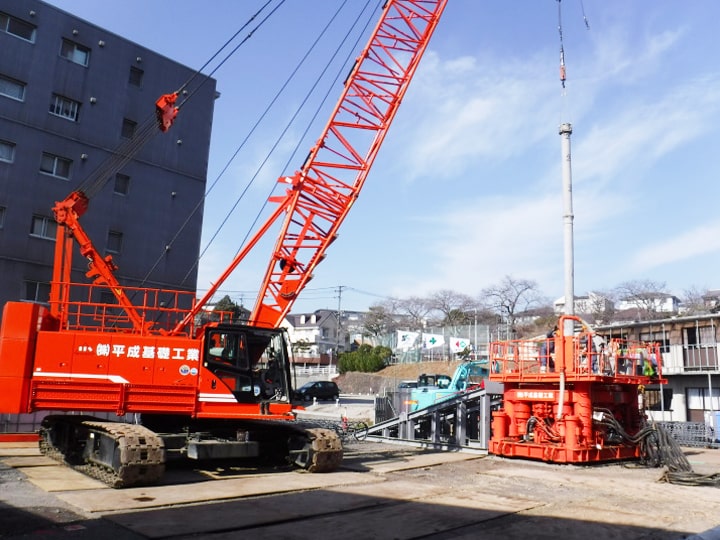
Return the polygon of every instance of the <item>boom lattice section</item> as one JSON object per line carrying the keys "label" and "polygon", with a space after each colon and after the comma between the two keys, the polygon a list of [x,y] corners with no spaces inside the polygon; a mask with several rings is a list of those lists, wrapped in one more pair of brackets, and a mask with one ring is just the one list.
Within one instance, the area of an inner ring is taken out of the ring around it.
{"label": "boom lattice section", "polygon": [[251,323],[276,327],[289,310],[296,296],[312,276],[312,272],[337,234],[337,230],[356,199],[444,8],[447,0],[389,1],[369,43],[358,58],[346,82],[344,91],[319,139],[312,149],[303,167],[292,176],[280,178],[279,182],[287,184],[286,196],[273,198],[286,213],[280,236],[262,284],[260,295],[251,317]]}

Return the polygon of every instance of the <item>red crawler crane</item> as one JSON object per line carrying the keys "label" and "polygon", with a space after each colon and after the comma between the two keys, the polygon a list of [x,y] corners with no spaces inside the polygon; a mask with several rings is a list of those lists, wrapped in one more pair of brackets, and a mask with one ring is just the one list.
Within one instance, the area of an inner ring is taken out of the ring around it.
{"label": "red crawler crane", "polygon": [[[100,256],[80,227],[77,219],[87,209],[87,198],[79,191],[55,206],[59,229],[50,310],[38,304],[10,302],[5,305],[0,332],[0,412],[74,411],[142,414],[142,425],[104,421],[86,416],[58,414],[46,417],[41,431],[40,450],[116,487],[155,482],[162,476],[166,460],[176,457],[209,458],[282,457],[312,472],[335,470],[342,459],[342,447],[335,431],[299,425],[294,404],[289,349],[284,331],[276,328],[311,277],[364,184],[372,164],[448,0],[388,0],[369,41],[357,59],[329,121],[299,172],[279,180],[288,187],[284,196],[274,199],[278,208],[199,302],[188,292],[122,287],[115,278],[113,261]],[[196,317],[226,278],[282,215],[285,220],[263,282],[261,294],[248,326],[215,322],[198,326]],[[71,237],[80,244],[82,254],[91,261],[90,284],[68,283]],[[160,131],[168,130],[177,112],[171,94],[157,101]],[[100,300],[109,289],[119,302],[110,306]]]}

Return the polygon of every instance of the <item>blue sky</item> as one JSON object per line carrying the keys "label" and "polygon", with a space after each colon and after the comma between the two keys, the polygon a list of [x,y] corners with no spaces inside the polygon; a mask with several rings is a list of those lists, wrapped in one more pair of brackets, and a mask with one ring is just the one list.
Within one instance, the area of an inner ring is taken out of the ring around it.
{"label": "blue sky", "polygon": [[[720,40],[717,36],[720,4],[712,0],[681,1],[561,0],[567,83],[564,92],[559,81],[558,0],[451,0],[359,198],[314,277],[293,308],[294,312],[338,307],[337,288],[342,285],[342,309],[362,310],[386,297],[423,296],[444,288],[474,296],[506,275],[536,281],[542,294],[552,300],[564,295],[561,148],[558,124],[571,122],[576,294],[607,290],[629,280],[648,279],[664,283],[678,297],[691,288],[720,288],[720,218],[717,209],[720,198]],[[341,4],[341,0],[288,0],[214,76],[222,96],[216,103],[207,182],[213,182],[315,37]],[[265,0],[145,1],[50,0],[51,4],[191,67],[198,68],[261,6]],[[205,290],[226,267],[278,177],[299,168],[341,92],[337,83],[325,110],[304,137],[309,118],[292,126],[200,262],[199,291]],[[283,128],[328,55],[313,57],[309,71],[299,74],[207,198],[202,247],[212,238]],[[275,239],[272,233],[238,269],[222,290],[251,307]],[[350,0],[339,17],[341,27],[357,16],[365,1]]]}

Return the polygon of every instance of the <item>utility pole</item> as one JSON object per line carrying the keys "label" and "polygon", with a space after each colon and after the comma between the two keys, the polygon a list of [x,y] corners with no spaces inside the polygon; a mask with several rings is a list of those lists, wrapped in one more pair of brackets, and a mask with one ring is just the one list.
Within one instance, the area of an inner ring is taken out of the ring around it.
{"label": "utility pole", "polygon": [[344,286],[340,285],[337,290],[338,292],[338,306],[336,316],[336,342],[335,353],[337,358],[339,359],[339,346],[340,340],[341,318],[342,313],[341,308],[341,303],[342,293]]}

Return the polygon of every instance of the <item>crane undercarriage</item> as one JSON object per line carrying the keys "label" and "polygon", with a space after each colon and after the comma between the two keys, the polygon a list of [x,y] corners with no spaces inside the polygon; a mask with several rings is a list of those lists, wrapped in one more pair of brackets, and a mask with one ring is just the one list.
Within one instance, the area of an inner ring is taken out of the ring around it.
{"label": "crane undercarriage", "polygon": [[[294,465],[310,472],[330,472],[338,468],[343,458],[342,444],[337,434],[331,430],[290,422],[194,422],[192,428],[205,431],[154,431],[143,425],[103,421],[92,416],[70,415],[50,415],[44,419],[40,432],[40,449],[43,454],[116,488],[157,483],[164,474],[166,464],[182,460],[228,460],[236,462],[249,459],[262,459],[263,463],[275,465]],[[162,427],[162,418],[154,417],[148,422]],[[176,426],[179,419],[173,418],[168,428]]]}

